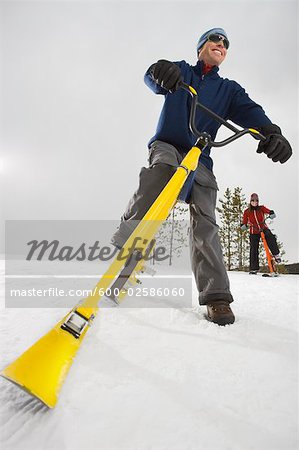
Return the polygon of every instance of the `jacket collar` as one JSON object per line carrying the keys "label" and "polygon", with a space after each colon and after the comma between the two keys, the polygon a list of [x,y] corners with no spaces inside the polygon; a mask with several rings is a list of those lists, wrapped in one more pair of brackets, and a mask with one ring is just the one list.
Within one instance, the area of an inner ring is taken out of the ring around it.
{"label": "jacket collar", "polygon": [[[194,67],[195,73],[200,77],[202,77],[203,71],[204,62],[202,61],[197,61],[196,67],[195,65]],[[205,75],[207,76],[215,78],[215,77],[220,76],[216,73],[219,71],[219,67],[217,66],[213,66],[213,68]]]}

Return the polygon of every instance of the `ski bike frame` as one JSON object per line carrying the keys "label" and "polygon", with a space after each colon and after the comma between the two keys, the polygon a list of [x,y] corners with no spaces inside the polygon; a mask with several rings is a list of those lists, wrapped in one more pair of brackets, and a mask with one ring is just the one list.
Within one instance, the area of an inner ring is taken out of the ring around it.
{"label": "ski bike frame", "polygon": [[277,271],[276,264],[275,260],[271,252],[267,243],[265,235],[263,231],[260,232],[263,243],[264,248],[266,255],[268,265],[270,274],[270,276],[275,276],[277,275]]}
{"label": "ski bike frame", "polygon": [[[127,259],[123,257],[119,258],[120,251],[128,257],[132,254],[137,241],[142,244],[138,244],[138,251],[146,251],[154,238],[160,226],[166,219],[174,206],[189,175],[194,175],[200,155],[206,146],[217,147],[224,146],[247,134],[251,134],[255,139],[265,139],[258,131],[252,128],[239,130],[199,102],[196,90],[183,82],[180,87],[188,92],[192,97],[189,126],[192,132],[196,137],[196,142],[184,158],[174,174],[128,239],[109,267],[93,290],[91,295],[80,302],[47,333],[2,371],[1,375],[25,390],[51,408],[56,405],[59,392],[80,346],[92,322],[98,311],[101,298],[117,277],[125,265]],[[220,142],[214,142],[208,133],[199,131],[196,126],[196,114],[198,108],[232,131],[233,135]],[[142,259],[135,268],[136,272],[143,266]],[[193,179],[189,177],[189,191],[190,191]]]}
{"label": "ski bike frame", "polygon": [[[260,232],[264,248],[266,255],[268,265],[270,274],[270,276],[277,276],[277,265],[275,259],[270,250],[263,230],[260,231]],[[269,217],[269,216],[264,220],[264,224]]]}
{"label": "ski bike frame", "polygon": [[[266,273],[263,274],[263,276],[270,276],[274,277],[278,275],[277,270],[277,265],[275,259],[270,250],[266,239],[264,231],[260,228],[260,233],[264,248],[269,269],[269,275]],[[266,220],[270,218],[268,215],[263,222],[262,221],[261,226],[264,222],[265,225]],[[252,224],[250,223],[250,225],[254,225]]]}

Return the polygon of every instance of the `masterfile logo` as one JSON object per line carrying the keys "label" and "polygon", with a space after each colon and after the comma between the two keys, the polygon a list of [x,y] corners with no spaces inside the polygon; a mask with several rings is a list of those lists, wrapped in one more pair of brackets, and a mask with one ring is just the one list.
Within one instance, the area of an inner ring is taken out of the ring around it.
{"label": "masterfile logo", "polygon": [[[156,246],[156,239],[149,241],[136,237],[127,252],[123,249],[119,249],[111,245],[100,245],[99,241],[96,241],[91,245],[84,242],[78,247],[68,245],[64,245],[58,240],[49,241],[44,239],[43,241],[33,240],[27,243],[30,249],[26,257],[26,261],[36,260],[40,261],[44,259],[51,261],[59,260],[60,261],[70,261],[74,260],[79,261],[97,261],[108,261],[117,256],[118,260],[122,260],[126,259],[134,252],[140,252],[140,259],[148,260],[153,259],[158,262],[166,260],[170,256],[167,253],[167,249],[163,246]],[[140,250],[145,247],[146,245],[146,250]]]}
{"label": "masterfile logo", "polygon": [[[100,279],[110,271],[110,266],[117,261],[125,260],[129,265],[131,257],[140,260],[140,269],[127,286],[126,300],[125,305],[129,307],[186,307],[192,305],[192,275],[190,265],[188,242],[189,221],[177,223],[169,221],[165,222],[153,240],[147,241],[135,234],[125,247],[117,247],[112,238],[120,223],[119,221],[6,221],[6,264],[5,283],[7,307],[56,307],[71,307],[83,298],[93,296]],[[98,292],[98,295],[106,295],[106,292]],[[141,222],[136,221],[136,226]]]}

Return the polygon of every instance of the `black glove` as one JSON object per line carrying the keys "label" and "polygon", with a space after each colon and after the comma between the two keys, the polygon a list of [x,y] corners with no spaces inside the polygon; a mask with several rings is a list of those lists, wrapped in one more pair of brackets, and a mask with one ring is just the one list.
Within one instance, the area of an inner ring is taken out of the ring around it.
{"label": "black glove", "polygon": [[257,153],[264,153],[275,162],[279,161],[282,164],[286,162],[290,158],[292,154],[292,149],[289,143],[285,137],[281,134],[281,130],[278,126],[273,124],[270,124],[260,128],[261,133],[266,137],[266,140],[260,142],[258,146]]}
{"label": "black glove", "polygon": [[150,68],[151,74],[154,81],[165,89],[173,93],[179,88],[179,85],[182,80],[182,77],[180,69],[175,63],[165,60],[160,60]]}

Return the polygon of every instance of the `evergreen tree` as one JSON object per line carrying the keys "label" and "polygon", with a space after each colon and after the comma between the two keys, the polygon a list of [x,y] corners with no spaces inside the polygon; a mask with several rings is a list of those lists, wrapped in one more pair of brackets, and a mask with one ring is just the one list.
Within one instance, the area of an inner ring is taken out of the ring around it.
{"label": "evergreen tree", "polygon": [[236,268],[241,271],[248,263],[249,255],[249,240],[247,232],[243,232],[240,228],[243,216],[243,213],[247,206],[246,200],[241,188],[236,186],[233,191],[229,188],[227,188],[224,194],[224,198],[219,200],[221,207],[217,207],[217,210],[220,216],[221,224],[219,233],[223,252],[224,259],[227,269],[230,270]]}
{"label": "evergreen tree", "polygon": [[224,199],[219,200],[221,207],[216,208],[220,216],[222,224],[219,230],[220,237],[224,259],[228,270],[231,270],[233,266],[233,259],[235,255],[235,251],[233,241],[233,236],[236,231],[234,220],[233,201],[231,189],[227,188],[224,193]]}
{"label": "evergreen tree", "polygon": [[236,266],[239,270],[243,270],[246,264],[249,259],[249,239],[248,232],[241,230],[241,224],[243,219],[243,215],[244,211],[247,207],[246,197],[242,192],[242,188],[236,187],[233,192],[232,201],[233,216],[233,220],[235,224],[235,234],[233,240],[233,244],[236,248]]}
{"label": "evergreen tree", "polygon": [[187,245],[189,237],[189,218],[187,221],[188,215],[188,205],[181,202],[177,202],[177,203],[171,212],[166,220],[162,225],[156,238],[156,245],[163,245],[167,252],[169,256],[169,265],[172,265],[174,257],[178,257],[182,254],[183,248]]}

